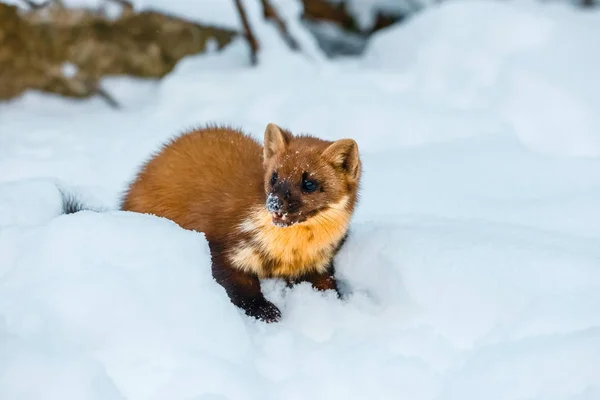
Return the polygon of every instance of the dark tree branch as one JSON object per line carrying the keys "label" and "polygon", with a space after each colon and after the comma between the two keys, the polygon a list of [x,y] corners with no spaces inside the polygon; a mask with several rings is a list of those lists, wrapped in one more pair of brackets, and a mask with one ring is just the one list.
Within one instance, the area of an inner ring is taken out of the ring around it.
{"label": "dark tree branch", "polygon": [[121,107],[120,105],[113,96],[100,86],[99,82],[93,79],[84,79],[83,83],[85,90],[85,96],[91,96],[96,95],[103,99],[109,106],[115,109],[120,109]]}
{"label": "dark tree branch", "polygon": [[114,97],[113,97],[104,89],[98,86],[93,92],[94,92],[99,96],[106,101],[107,104],[113,108],[117,109],[121,108],[120,104],[116,101]]}
{"label": "dark tree branch", "polygon": [[293,38],[289,32],[285,23],[281,17],[277,13],[275,9],[272,5],[269,0],[260,0],[262,4],[263,10],[263,15],[266,20],[273,20],[277,25],[280,33],[288,45],[292,50],[296,51],[300,50],[300,46],[297,41]]}
{"label": "dark tree branch", "polygon": [[257,40],[254,34],[251,29],[246,13],[241,0],[234,0],[243,26],[245,36],[247,40],[250,47],[251,53],[250,59],[252,65],[257,65],[258,61],[257,55],[259,50],[259,45]]}

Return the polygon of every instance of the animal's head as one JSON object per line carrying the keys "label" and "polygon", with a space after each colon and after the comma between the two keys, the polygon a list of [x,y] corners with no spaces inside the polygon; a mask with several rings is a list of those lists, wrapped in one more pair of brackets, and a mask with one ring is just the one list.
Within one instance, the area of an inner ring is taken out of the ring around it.
{"label": "animal's head", "polygon": [[263,160],[265,172],[264,186],[267,196],[265,208],[272,214],[272,224],[283,227],[305,222],[313,218],[328,218],[335,212],[351,214],[355,206],[361,173],[361,164],[357,142],[351,139],[342,139],[334,142],[323,140],[307,135],[295,135],[271,123],[266,128],[264,138],[264,151]]}

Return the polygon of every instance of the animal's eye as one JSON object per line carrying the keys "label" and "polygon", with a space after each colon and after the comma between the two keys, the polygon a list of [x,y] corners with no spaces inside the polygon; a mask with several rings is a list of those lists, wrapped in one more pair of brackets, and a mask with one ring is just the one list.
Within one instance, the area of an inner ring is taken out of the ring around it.
{"label": "animal's eye", "polygon": [[271,185],[275,185],[276,181],[277,183],[278,176],[277,172],[273,172],[272,177],[271,175],[270,183]]}
{"label": "animal's eye", "polygon": [[306,192],[314,192],[317,188],[317,184],[315,181],[309,180],[303,180],[302,185],[302,190]]}

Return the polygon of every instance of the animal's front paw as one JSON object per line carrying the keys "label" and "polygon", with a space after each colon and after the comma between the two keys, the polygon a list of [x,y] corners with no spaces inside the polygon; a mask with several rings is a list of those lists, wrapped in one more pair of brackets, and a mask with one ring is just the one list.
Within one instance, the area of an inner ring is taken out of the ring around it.
{"label": "animal's front paw", "polygon": [[264,298],[255,298],[250,300],[243,302],[242,307],[247,315],[263,321],[269,323],[274,322],[278,322],[281,317],[281,313],[277,306],[272,303]]}

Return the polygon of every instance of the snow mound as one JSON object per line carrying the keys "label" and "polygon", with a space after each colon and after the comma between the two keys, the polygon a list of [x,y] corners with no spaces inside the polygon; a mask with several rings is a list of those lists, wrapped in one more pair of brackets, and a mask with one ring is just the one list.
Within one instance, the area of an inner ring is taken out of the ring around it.
{"label": "snow mound", "polygon": [[[129,398],[186,398],[193,394],[213,390],[237,397],[243,390],[242,382],[248,379],[236,372],[249,350],[249,341],[239,312],[231,305],[223,290],[211,279],[208,247],[202,234],[183,230],[170,221],[150,216],[128,213],[101,214],[83,212],[57,218],[41,226],[7,228],[0,231],[0,312],[7,332],[17,346],[7,345],[4,351],[9,353],[0,362],[0,393],[7,394],[3,399],[31,398],[39,400],[48,388],[56,398],[112,399]],[[229,380],[239,381],[241,385],[229,386]],[[24,250],[33,244],[35,251]],[[23,368],[31,371],[24,375]]]}
{"label": "snow mound", "polygon": [[549,154],[573,156],[600,156],[600,119],[597,110],[600,99],[600,81],[594,78],[600,61],[596,38],[600,36],[600,13],[584,13],[566,8],[542,8],[538,5],[466,0],[440,3],[411,18],[409,22],[378,32],[368,46],[363,63],[367,68],[403,72],[411,82],[416,97],[442,104],[448,104],[458,108],[481,109],[497,113],[511,124],[520,140],[530,148]]}
{"label": "snow mound", "polygon": [[84,400],[126,400],[112,381],[101,364],[88,357],[79,357],[64,353],[52,352],[33,343],[11,336],[3,337],[0,332],[0,398],[5,399],[36,400],[43,398],[49,400],[77,399]]}
{"label": "snow mound", "polygon": [[81,213],[59,217],[36,226],[7,227],[0,231],[0,338],[0,394],[5,398],[51,398],[159,400],[220,399],[363,399],[369,395],[379,399],[457,399],[568,398],[588,391],[596,394],[599,374],[595,366],[600,355],[600,268],[600,250],[596,241],[512,225],[438,218],[379,220],[354,224],[353,234],[337,259],[338,274],[346,299],[340,302],[332,293],[317,293],[307,283],[288,290],[281,281],[264,281],[263,289],[285,314],[281,323],[268,325],[252,320],[230,304],[222,288],[211,279],[209,250],[202,233],[187,231],[162,218],[125,212]]}
{"label": "snow mound", "polygon": [[53,180],[32,178],[13,182],[0,183],[0,229],[11,226],[30,225],[35,225],[50,221],[61,213],[62,205],[62,200],[56,184]]}

